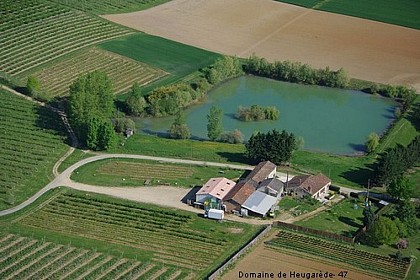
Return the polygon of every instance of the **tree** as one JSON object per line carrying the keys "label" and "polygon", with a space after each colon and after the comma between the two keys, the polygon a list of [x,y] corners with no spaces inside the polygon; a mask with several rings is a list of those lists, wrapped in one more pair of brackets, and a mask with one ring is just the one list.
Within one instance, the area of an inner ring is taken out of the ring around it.
{"label": "tree", "polygon": [[220,109],[214,106],[212,106],[208,115],[207,116],[208,121],[207,128],[207,135],[211,141],[215,141],[219,138],[223,131],[222,125],[222,121],[223,111]]}
{"label": "tree", "polygon": [[175,139],[187,139],[191,137],[190,129],[188,128],[184,114],[180,111],[177,112],[175,119],[170,129],[170,136]]}
{"label": "tree", "polygon": [[412,186],[410,182],[407,178],[402,175],[399,176],[393,179],[387,187],[387,192],[394,198],[398,200],[403,199],[409,199],[412,192]]}
{"label": "tree", "polygon": [[287,133],[284,129],[281,133],[275,129],[266,133],[257,132],[256,134],[253,134],[246,145],[248,156],[251,160],[258,161],[262,161],[269,160],[274,163],[279,165],[290,160],[292,154],[297,148],[297,139],[293,133]]}
{"label": "tree", "polygon": [[107,150],[114,146],[116,139],[114,128],[110,120],[93,116],[95,117],[90,118],[87,124],[87,135],[86,144],[89,149],[96,150]]}
{"label": "tree", "polygon": [[41,88],[41,84],[39,80],[34,76],[29,76],[27,80],[26,87],[28,92],[31,96],[35,96],[40,92]]}
{"label": "tree", "polygon": [[137,82],[135,83],[134,83],[128,96],[125,102],[128,110],[128,113],[135,116],[141,116],[144,112],[147,104],[144,97],[143,97],[141,93],[141,89]]}
{"label": "tree", "polygon": [[383,244],[394,245],[398,238],[398,229],[394,222],[389,218],[381,216],[375,222],[371,228],[368,232],[368,237],[371,244],[375,246],[379,246]]}
{"label": "tree", "polygon": [[375,215],[373,211],[370,206],[368,206],[364,208],[363,213],[363,223],[365,227],[366,225],[367,230],[370,230],[374,223],[375,219]]}
{"label": "tree", "polygon": [[373,132],[368,135],[370,136],[368,136],[365,144],[367,152],[370,153],[376,150],[377,146],[378,148],[380,137],[375,133]]}
{"label": "tree", "polygon": [[[115,136],[112,124],[110,120],[115,109],[114,102],[114,97],[111,83],[106,74],[98,71],[94,71],[78,78],[70,86],[69,111],[70,121],[76,134],[78,135],[83,144],[92,149],[97,150],[101,150],[104,146],[109,147]],[[112,127],[112,133],[108,131],[108,127]],[[108,137],[109,139],[105,141],[103,137]],[[102,133],[108,133],[109,135],[102,135]]]}
{"label": "tree", "polygon": [[418,229],[418,226],[416,214],[416,210],[414,204],[409,200],[404,200],[399,202],[397,209],[396,215],[405,225],[407,229],[409,235],[412,235],[416,233]]}

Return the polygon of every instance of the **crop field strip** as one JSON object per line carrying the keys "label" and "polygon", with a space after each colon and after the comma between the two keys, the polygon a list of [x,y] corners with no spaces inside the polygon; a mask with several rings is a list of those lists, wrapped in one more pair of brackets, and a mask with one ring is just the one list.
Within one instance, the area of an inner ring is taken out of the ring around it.
{"label": "crop field strip", "polygon": [[66,8],[66,7],[44,1],[34,0],[15,1],[13,0],[5,0],[0,7],[0,13],[2,16],[0,20],[0,70],[11,75],[15,76],[32,68],[79,49],[87,46],[132,33],[130,30],[110,23],[94,16]]}
{"label": "crop field strip", "polygon": [[[214,236],[211,231],[197,230],[189,226],[193,217],[170,210],[155,209],[140,205],[128,205],[121,203],[113,203],[83,195],[63,193],[34,213],[19,220],[19,224],[33,228],[72,235],[135,248],[152,253],[149,263],[161,268],[164,263],[166,268],[160,272],[165,275],[175,274],[182,278],[187,276],[192,271],[199,272],[205,269],[220,256],[222,252],[232,245],[230,241],[223,236],[218,235]],[[185,248],[188,248],[188,254],[185,253]],[[173,270],[178,267],[181,271]],[[152,277],[152,273],[147,276]]]}
{"label": "crop field strip", "polygon": [[84,74],[97,70],[105,72],[110,79],[113,85],[114,92],[117,93],[127,90],[136,82],[140,85],[144,85],[152,82],[168,74],[159,69],[153,68],[147,65],[126,57],[103,50],[94,48],[90,48],[81,52],[76,55],[60,61],[48,67],[33,72],[31,71],[22,76],[22,83],[26,82],[27,76],[34,76],[38,78],[43,88],[49,96],[63,96],[68,94],[69,86],[75,79]]}
{"label": "crop field strip", "polygon": [[284,248],[307,254],[313,254],[317,256],[339,262],[345,263],[366,271],[370,271],[377,274],[398,279],[403,279],[409,266],[408,262],[356,249],[346,245],[300,234],[288,231],[280,230],[276,238],[265,243],[269,246],[275,248]]}
{"label": "crop field strip", "polygon": [[91,0],[82,0],[84,1],[76,0],[52,0],[52,1],[66,5],[76,9],[82,10],[87,12],[91,12],[96,14],[119,13],[142,10],[156,5],[164,3],[170,0],[105,0],[101,1]]}
{"label": "crop field strip", "polygon": [[146,275],[170,279],[183,279],[188,274],[176,268],[167,266],[160,264],[152,264],[142,263],[136,260],[112,256],[85,249],[62,245],[12,234],[8,234],[3,237],[0,243],[0,279],[9,279],[146,279]]}
{"label": "crop field strip", "polygon": [[109,162],[104,164],[98,169],[98,173],[105,175],[109,174],[125,176],[130,178],[141,179],[152,179],[156,178],[164,180],[166,179],[171,180],[171,179],[175,180],[180,178],[184,178],[192,176],[193,172],[191,168],[186,166],[176,166],[178,165],[169,166],[166,164],[160,164],[138,163],[118,161],[119,162]]}
{"label": "crop field strip", "polygon": [[[51,173],[50,169],[67,147],[64,143],[66,137],[64,133],[64,128],[59,120],[58,115],[46,108],[34,104],[22,98],[16,96],[8,92],[0,90],[0,160],[2,164],[0,168],[0,199],[2,204],[13,204],[14,196],[26,189],[34,188],[40,175],[45,177]],[[18,201],[25,197],[16,197]]]}
{"label": "crop field strip", "polygon": [[389,0],[385,1],[379,0],[372,0],[368,1],[362,0],[354,0],[350,1],[342,0],[276,0],[279,2],[283,2],[319,10],[358,17],[377,21],[404,26],[416,29],[420,29],[420,19],[418,15],[420,8],[420,2],[415,0]]}

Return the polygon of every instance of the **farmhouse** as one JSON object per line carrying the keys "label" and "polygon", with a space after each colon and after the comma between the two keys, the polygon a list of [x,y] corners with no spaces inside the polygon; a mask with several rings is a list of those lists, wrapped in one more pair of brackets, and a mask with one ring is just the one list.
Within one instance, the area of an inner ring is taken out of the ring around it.
{"label": "farmhouse", "polygon": [[327,177],[321,173],[317,175],[301,175],[293,177],[287,184],[286,188],[286,192],[289,194],[294,195],[298,197],[302,197],[308,195],[309,195],[313,198],[317,199],[321,199],[328,193],[329,187],[331,184],[331,180]]}
{"label": "farmhouse", "polygon": [[221,177],[219,178],[212,178],[208,180],[196,194],[196,198],[195,203],[199,205],[204,205],[208,201],[218,204],[223,200],[228,193],[232,190],[235,185],[235,182],[226,178]]}
{"label": "farmhouse", "polygon": [[[257,202],[264,204],[267,204],[271,199],[265,199],[265,196],[275,194],[275,199],[276,201],[278,193],[274,190],[280,188],[273,186],[276,184],[272,182],[272,191],[268,185],[270,185],[270,181],[265,182],[264,186],[261,186],[260,194],[255,195],[255,197],[250,199],[251,195],[255,193],[260,186],[259,184],[265,180],[269,180],[275,177],[276,173],[276,165],[269,161],[265,161],[260,163],[248,174],[246,178],[237,183],[233,189],[229,192],[223,200],[224,207],[227,212],[243,211],[242,209],[246,209],[250,210],[258,208]],[[266,207],[261,205],[262,208],[257,210],[259,215]],[[249,198],[247,207],[242,207]],[[247,215],[247,210],[243,212]],[[263,214],[260,215],[265,215],[268,210]],[[274,202],[268,209],[270,209]]]}
{"label": "farmhouse", "polygon": [[242,181],[235,185],[235,186],[226,196],[223,200],[223,204],[226,212],[231,212],[240,211],[242,205],[251,195],[253,193],[256,191],[256,186],[251,182],[253,181]]}

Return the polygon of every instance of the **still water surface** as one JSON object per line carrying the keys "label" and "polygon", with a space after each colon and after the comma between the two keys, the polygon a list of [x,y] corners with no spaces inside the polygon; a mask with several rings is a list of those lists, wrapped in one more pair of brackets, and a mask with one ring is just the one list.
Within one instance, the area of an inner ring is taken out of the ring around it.
{"label": "still water surface", "polygon": [[[244,76],[226,82],[213,89],[208,95],[205,101],[186,110],[187,123],[194,137],[201,138],[206,138],[207,131],[206,127],[207,121],[206,116],[213,105],[222,109],[224,113],[223,120],[224,131],[231,131],[238,128],[244,135],[246,140],[256,131],[266,132],[275,128],[279,130],[286,130],[304,138],[304,149],[341,154],[354,154],[364,150],[363,145],[368,134],[372,132],[382,134],[394,119],[395,101],[381,97],[370,95],[357,91],[337,89],[315,86],[307,86],[283,82],[252,76]],[[280,112],[280,118],[275,121],[243,122],[236,119],[235,114],[238,106],[250,106],[254,104],[264,106],[276,106]],[[137,124],[139,129],[154,133],[166,132],[173,121],[173,117],[166,118],[154,118],[139,120]]]}

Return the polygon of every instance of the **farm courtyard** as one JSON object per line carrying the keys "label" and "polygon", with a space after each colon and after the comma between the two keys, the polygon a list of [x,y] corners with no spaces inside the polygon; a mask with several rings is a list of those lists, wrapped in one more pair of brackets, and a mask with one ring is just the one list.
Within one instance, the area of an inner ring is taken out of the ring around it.
{"label": "farm courtyard", "polygon": [[246,1],[236,0],[227,1],[187,0],[175,0],[144,11],[123,14],[105,15],[104,18],[141,31],[212,51],[242,57],[248,57],[253,54],[272,60],[290,60],[308,63],[315,67],[329,67],[333,69],[345,68],[351,77],[383,83],[408,84],[420,90],[420,31],[413,29],[342,15],[312,10],[269,0],[250,0]]}

